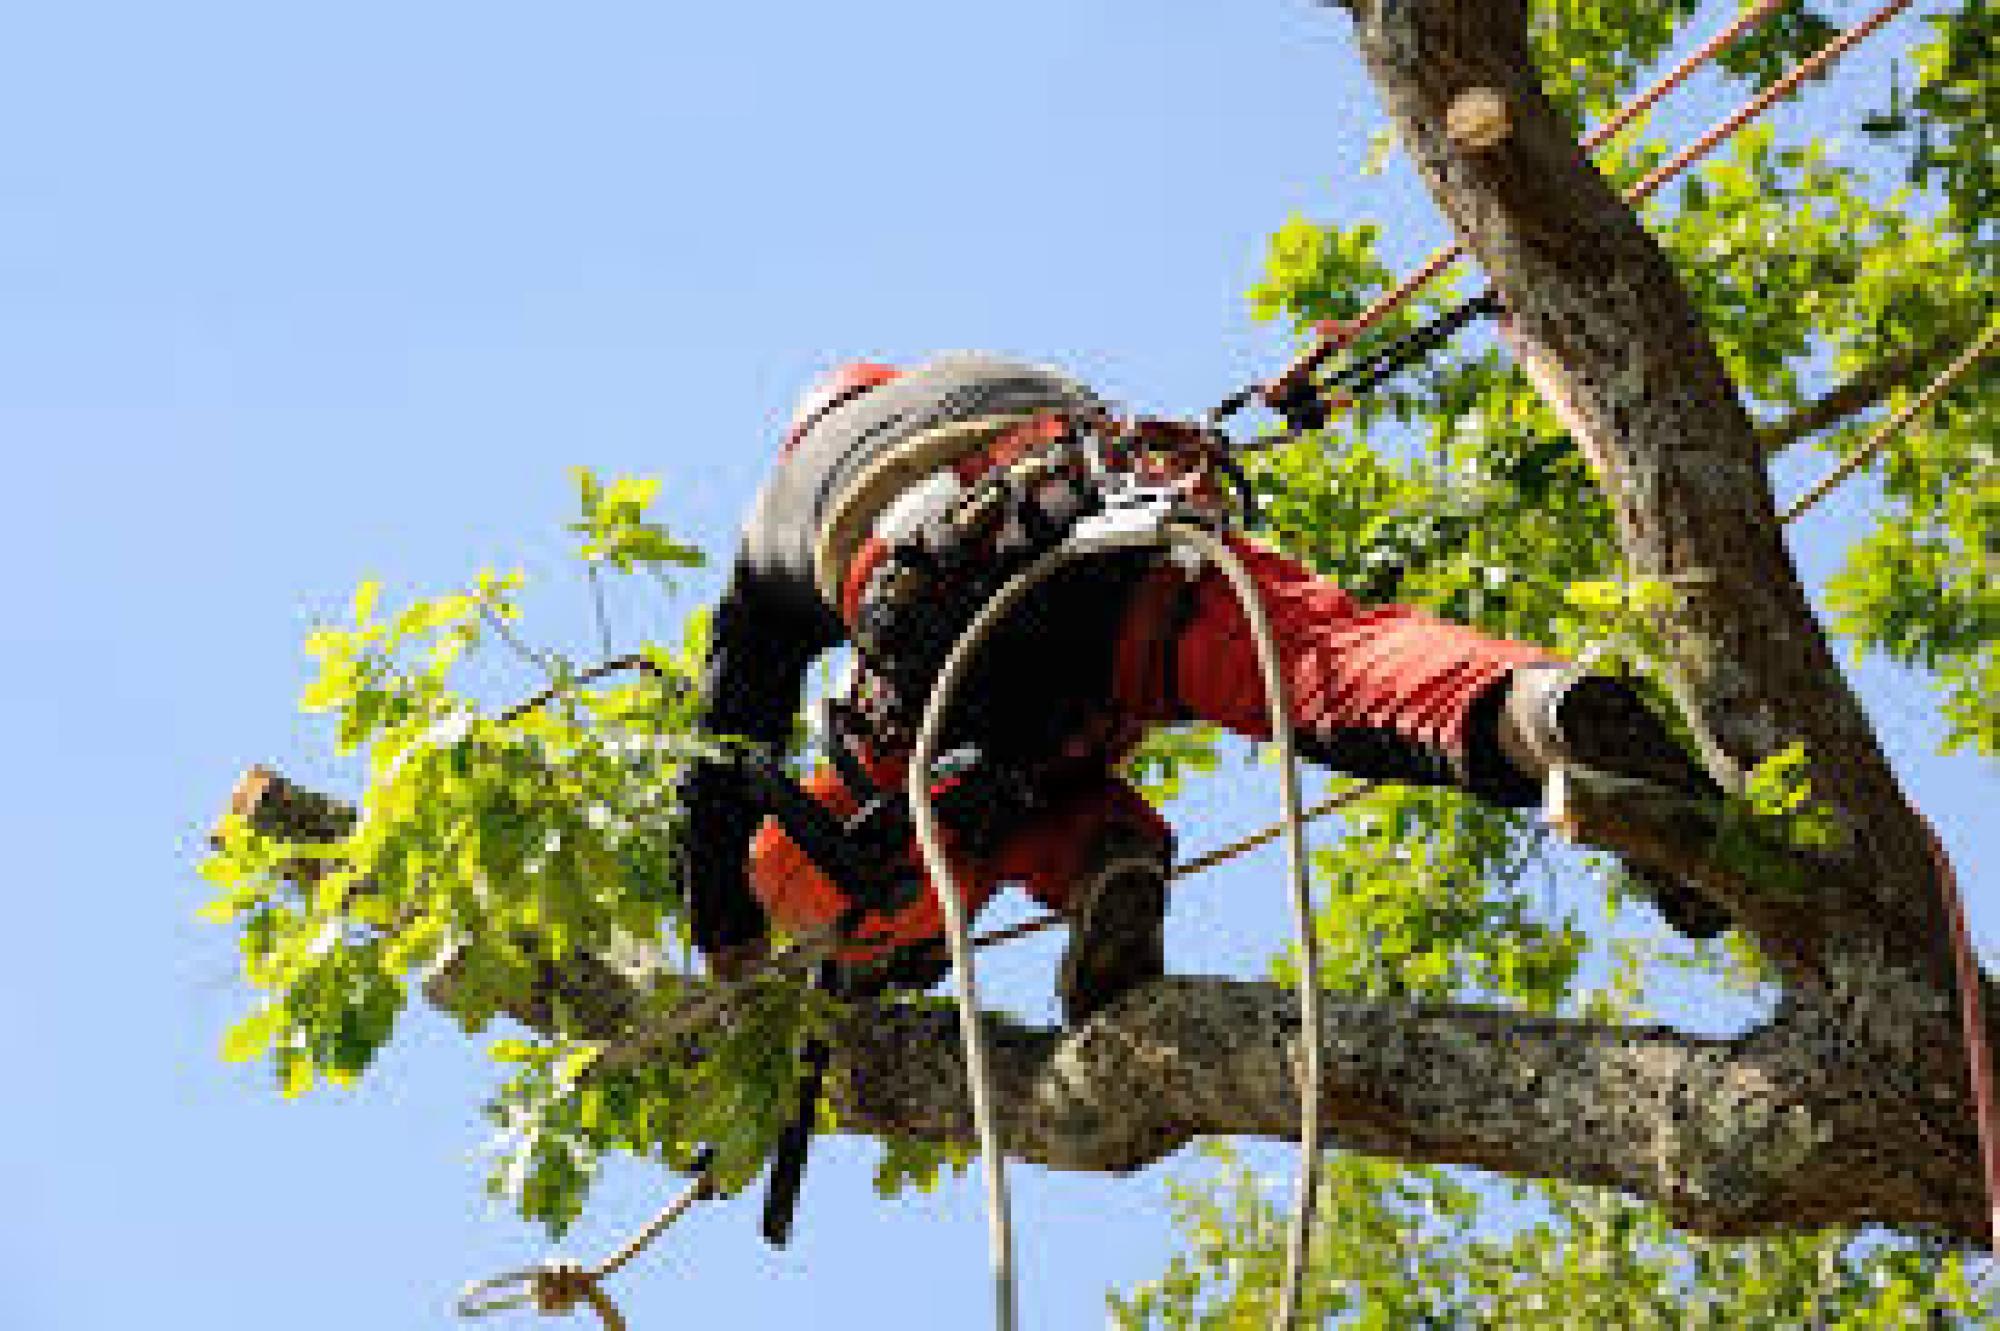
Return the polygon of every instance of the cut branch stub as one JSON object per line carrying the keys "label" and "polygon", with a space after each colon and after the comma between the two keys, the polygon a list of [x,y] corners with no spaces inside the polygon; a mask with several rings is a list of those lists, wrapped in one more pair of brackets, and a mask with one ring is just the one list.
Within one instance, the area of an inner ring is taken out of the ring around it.
{"label": "cut branch stub", "polygon": [[1497,89],[1483,86],[1467,89],[1453,100],[1446,113],[1446,133],[1451,142],[1462,149],[1475,152],[1488,150],[1505,141],[1511,131],[1512,123],[1505,96]]}
{"label": "cut branch stub", "polygon": [[234,785],[227,800],[226,813],[242,820],[256,832],[277,840],[305,843],[323,843],[341,840],[351,830],[356,816],[352,807],[334,798],[301,788],[270,768],[259,763],[248,768]]}

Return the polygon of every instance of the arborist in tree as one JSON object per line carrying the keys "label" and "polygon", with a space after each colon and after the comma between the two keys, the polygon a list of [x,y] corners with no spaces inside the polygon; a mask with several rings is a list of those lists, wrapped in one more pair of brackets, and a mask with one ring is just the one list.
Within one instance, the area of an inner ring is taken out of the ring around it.
{"label": "arborist in tree", "polygon": [[[697,763],[681,791],[689,819],[683,874],[697,943],[718,975],[739,975],[763,957],[772,923],[797,936],[860,916],[839,954],[855,973],[926,985],[942,973],[941,912],[922,882],[903,809],[905,766],[920,714],[945,655],[987,596],[1128,483],[1171,489],[1194,511],[1227,533],[1234,471],[1218,435],[1198,425],[1121,417],[1085,386],[1051,368],[970,352],[943,356],[908,370],[856,362],[829,373],[800,400],[776,466],[754,502],[714,625],[700,719],[707,732],[780,749],[790,737],[808,664],[844,640],[855,650],[845,687],[825,706],[827,762],[805,787],[875,864],[904,881],[899,903],[859,915],[849,888],[816,864],[722,762]],[[1268,736],[1255,652],[1240,606],[1219,574],[1147,549],[1073,563],[1002,624],[981,653],[946,722],[947,752],[933,785],[969,914],[1011,880],[1071,923],[1057,987],[1067,1021],[1078,1021],[1163,971],[1162,928],[1174,839],[1166,823],[1119,774],[1147,727],[1205,720],[1254,739]],[[1495,638],[1403,606],[1365,605],[1288,557],[1230,532],[1263,595],[1280,646],[1300,754],[1334,770],[1369,778],[1454,786],[1500,806],[1532,806],[1553,764],[1578,765],[1705,796],[1716,788],[1622,680],[1576,673],[1540,646]],[[1728,918],[1689,885],[1646,879],[1653,900],[1676,929],[1699,938],[1720,932]]]}

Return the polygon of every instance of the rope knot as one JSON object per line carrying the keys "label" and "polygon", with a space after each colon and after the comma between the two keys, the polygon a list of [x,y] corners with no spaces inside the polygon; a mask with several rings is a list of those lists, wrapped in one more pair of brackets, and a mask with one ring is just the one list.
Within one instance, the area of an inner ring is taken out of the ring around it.
{"label": "rope knot", "polygon": [[553,1315],[567,1313],[579,1303],[589,1298],[596,1284],[596,1274],[571,1261],[555,1261],[536,1268],[532,1278],[532,1290],[535,1306],[539,1312]]}

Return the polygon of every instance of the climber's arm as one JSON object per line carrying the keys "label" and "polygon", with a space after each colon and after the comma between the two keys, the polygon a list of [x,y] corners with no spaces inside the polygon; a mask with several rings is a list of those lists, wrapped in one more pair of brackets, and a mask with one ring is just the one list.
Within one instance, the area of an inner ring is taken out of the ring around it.
{"label": "climber's arm", "polygon": [[[777,587],[749,561],[739,555],[714,617],[697,724],[707,735],[781,748],[789,738],[800,703],[805,671],[812,660],[834,642],[822,617],[801,613],[796,597]],[[748,844],[764,814],[724,764],[700,760],[691,766],[679,792],[687,817],[680,875],[695,943],[718,970],[729,969],[736,959],[757,953],[768,931],[764,912],[749,890],[745,870]]]}

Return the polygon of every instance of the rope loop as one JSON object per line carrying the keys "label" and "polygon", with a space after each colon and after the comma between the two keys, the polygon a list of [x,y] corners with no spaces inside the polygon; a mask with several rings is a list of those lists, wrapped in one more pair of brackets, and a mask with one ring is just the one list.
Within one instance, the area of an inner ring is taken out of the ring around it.
{"label": "rope loop", "polygon": [[543,1315],[562,1315],[574,1311],[579,1304],[588,1304],[597,1315],[604,1331],[628,1331],[628,1323],[601,1285],[604,1270],[587,1268],[570,1260],[556,1260],[533,1267],[523,1268],[467,1285],[454,1306],[460,1318],[470,1318],[530,1306]]}

